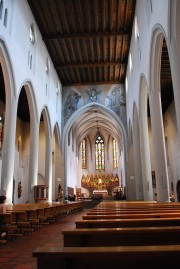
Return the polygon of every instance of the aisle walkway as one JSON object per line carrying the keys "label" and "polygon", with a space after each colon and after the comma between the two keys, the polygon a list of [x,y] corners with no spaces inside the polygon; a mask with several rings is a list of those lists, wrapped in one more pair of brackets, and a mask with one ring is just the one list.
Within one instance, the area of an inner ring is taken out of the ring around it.
{"label": "aisle walkway", "polygon": [[68,228],[75,228],[75,220],[82,219],[81,216],[84,215],[87,210],[83,210],[85,211],[78,212],[68,216],[56,223],[48,226],[32,233],[31,235],[24,236],[20,239],[15,241],[10,241],[4,246],[0,248],[0,269],[36,269],[36,259],[32,257],[32,253],[35,248],[41,246],[63,246],[63,237],[61,231]]}

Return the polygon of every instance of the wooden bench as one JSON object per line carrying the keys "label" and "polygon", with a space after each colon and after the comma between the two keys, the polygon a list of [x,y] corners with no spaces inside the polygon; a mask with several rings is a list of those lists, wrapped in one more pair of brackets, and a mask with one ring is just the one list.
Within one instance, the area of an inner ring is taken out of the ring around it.
{"label": "wooden bench", "polygon": [[20,238],[21,238],[22,234],[18,232],[18,226],[14,224],[12,217],[12,214],[8,213],[0,213],[0,234],[4,233],[6,234],[5,239],[6,239],[5,241],[10,238],[10,239],[15,238],[15,239]]}
{"label": "wooden bench", "polygon": [[145,227],[123,228],[105,228],[79,229],[63,230],[62,232],[64,240],[64,247],[80,247],[103,246],[121,246],[151,245],[180,244],[180,226],[169,226],[167,227]]}
{"label": "wooden bench", "polygon": [[102,219],[133,219],[144,218],[180,218],[180,212],[178,213],[164,213],[158,212],[160,213],[144,213],[138,214],[140,213],[134,214],[109,214],[101,215],[103,214],[97,215],[86,215],[82,216],[82,219],[85,220]]}
{"label": "wooden bench", "polygon": [[180,224],[180,218],[176,218],[172,219],[168,218],[148,218],[146,219],[124,219],[120,220],[114,219],[108,219],[100,220],[102,219],[94,220],[81,220],[75,221],[76,228],[117,228],[136,227],[152,227],[171,226],[179,226]]}
{"label": "wooden bench", "polygon": [[91,210],[87,212],[87,215],[105,215],[122,214],[141,214],[158,213],[180,213],[180,209],[167,209],[165,208],[161,209],[157,208],[159,209],[140,209],[142,210],[136,209],[132,210],[132,209],[127,210],[125,209],[115,209],[97,210]]}
{"label": "wooden bench", "polygon": [[168,209],[175,210],[173,209],[180,210],[180,204],[178,203],[168,203],[170,202],[162,203],[152,203],[146,202],[142,203],[126,202],[102,202],[95,207],[97,208],[91,209],[91,211],[102,210],[154,210],[152,211],[159,209],[161,210],[166,209],[164,210]]}
{"label": "wooden bench", "polygon": [[175,269],[179,269],[180,245],[166,245],[162,246],[129,246],[107,247],[64,247],[60,248],[50,247],[40,247],[33,251],[33,257],[37,258],[37,269],[50,269],[48,268],[57,269],[84,269],[101,268],[106,269],[113,268],[111,269],[120,268],[132,269],[136,268],[141,269],[147,268],[145,269],[167,269],[171,268]]}

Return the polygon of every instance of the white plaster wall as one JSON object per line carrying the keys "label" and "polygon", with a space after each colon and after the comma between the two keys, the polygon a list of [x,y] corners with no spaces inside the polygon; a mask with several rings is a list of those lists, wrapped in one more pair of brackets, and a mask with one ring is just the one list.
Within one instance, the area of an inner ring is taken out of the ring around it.
{"label": "white plaster wall", "polygon": [[168,141],[168,155],[169,159],[168,166],[169,178],[170,182],[173,182],[175,197],[176,195],[176,183],[179,178],[180,180],[180,165],[179,167],[180,159],[180,146],[178,138],[177,125],[176,118],[175,107],[174,102],[172,102],[165,114],[164,117],[164,122],[165,136],[167,137]]}
{"label": "white plaster wall", "polygon": [[[39,151],[38,166],[38,173],[42,175],[45,179],[45,158],[46,144],[45,129],[44,122],[42,122],[40,123],[39,134],[39,148],[38,153]],[[46,184],[45,182],[42,184]],[[40,184],[39,181],[38,184]]]}
{"label": "white plaster wall", "polygon": [[[170,4],[173,1],[165,0],[159,0],[145,1],[137,0],[134,24],[129,56],[129,60],[127,69],[126,86],[126,95],[127,117],[127,122],[133,121],[133,104],[135,103],[137,106],[138,114],[140,114],[140,83],[142,75],[147,84],[147,90],[149,95],[152,90],[149,86],[150,84],[150,67],[152,64],[151,51],[152,43],[151,43],[153,34],[155,29],[159,28],[164,35],[169,48],[170,40],[170,28],[171,24],[170,19]],[[151,170],[154,170],[154,166],[152,138],[151,129],[149,129],[149,137],[151,160]],[[178,173],[176,168],[172,165],[174,173]],[[177,149],[177,154],[179,154],[179,149]],[[171,151],[172,156],[174,156],[174,153]],[[171,62],[171,55],[169,55],[170,59]],[[138,28],[136,27],[138,24]]]}
{"label": "white plaster wall", "polygon": [[[28,4],[26,0],[20,0],[16,1],[12,0],[5,0],[3,3],[3,15],[1,20],[0,18],[0,42],[4,43],[9,59],[10,67],[7,60],[8,69],[12,67],[12,71],[14,82],[14,90],[12,87],[13,101],[15,97],[15,104],[18,105],[18,100],[21,89],[25,84],[32,85],[30,90],[32,94],[33,98],[35,113],[35,124],[38,124],[42,110],[43,110],[45,106],[49,114],[50,128],[51,132],[54,128],[55,124],[57,124],[59,132],[59,139],[61,136],[61,115],[62,87],[47,50],[34,18],[33,17]],[[20,160],[10,167],[17,178],[22,178],[23,188],[26,186],[22,193],[23,196],[21,202],[27,200],[28,195],[27,191],[29,166],[29,127],[25,126],[23,136],[23,146],[22,152],[18,154],[17,150],[12,154]],[[44,164],[45,156],[43,148],[43,139],[40,144],[39,159],[40,168],[39,166],[40,173],[44,174]],[[30,27],[32,23],[34,25],[35,33],[35,43],[31,44],[29,37]],[[7,27],[3,23],[4,12],[7,7],[8,12]],[[49,73],[46,73],[46,62],[48,58],[49,64]],[[30,58],[32,55],[32,66],[30,66]],[[12,97],[7,91],[5,96]],[[17,137],[19,134],[20,128],[19,130],[17,126]],[[8,178],[7,181],[12,180],[12,178]],[[4,77],[5,82],[8,77]],[[12,126],[8,127],[12,130]],[[12,99],[9,103],[11,104]]]}
{"label": "white plaster wall", "polygon": [[[23,0],[15,1],[11,0],[4,1],[4,11],[6,7],[8,10],[8,20],[7,27],[4,26],[2,20],[0,20],[0,39],[2,39],[6,46],[9,53],[10,60],[13,70],[14,79],[15,83],[15,94],[17,98],[22,87],[26,81],[30,81],[33,87],[33,91],[36,101],[38,113],[38,117],[40,117],[42,109],[46,105],[49,111],[50,117],[50,122],[53,127],[57,121],[60,131],[61,129],[61,84],[59,81],[60,89],[60,93],[58,96],[58,103],[57,110],[55,105],[56,101],[56,91],[57,85],[59,80],[42,38],[34,18],[33,17],[27,1]],[[35,43],[36,44],[32,45],[29,38],[29,33],[30,27],[33,22],[35,29]],[[49,74],[46,74],[45,69],[45,64],[48,57],[50,65]],[[28,53],[32,54],[32,68],[31,70],[28,61]],[[46,96],[46,82],[48,89],[48,93]]]}
{"label": "white plaster wall", "polygon": [[[126,87],[126,94],[127,116],[127,123],[129,119],[133,120],[133,103],[135,102],[139,111],[139,98],[140,78],[143,73],[145,77],[149,86],[149,76],[150,60],[151,52],[150,54],[151,46],[151,40],[153,32],[156,27],[160,27],[167,37],[169,34],[169,30],[168,25],[170,25],[169,20],[169,0],[156,0],[148,1],[137,0],[135,15],[137,17],[137,21],[139,30],[139,39],[135,33],[135,24],[134,24],[129,55],[129,60],[127,70]],[[152,2],[152,11],[151,9],[150,2]],[[130,60],[131,56],[131,62]],[[132,62],[132,64],[129,63]]]}

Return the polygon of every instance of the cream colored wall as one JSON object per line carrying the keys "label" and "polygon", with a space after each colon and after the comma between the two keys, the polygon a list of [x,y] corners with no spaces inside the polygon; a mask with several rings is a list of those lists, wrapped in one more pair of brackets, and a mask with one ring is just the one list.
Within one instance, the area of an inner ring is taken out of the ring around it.
{"label": "cream colored wall", "polygon": [[175,195],[176,197],[176,183],[180,178],[180,146],[178,138],[177,126],[175,108],[174,101],[173,101],[166,112],[164,116],[164,124],[165,136],[168,140],[168,144],[167,148],[168,154],[167,158],[168,160],[168,169],[169,181],[173,183]]}
{"label": "cream colored wall", "polygon": [[[46,146],[45,130],[44,122],[42,122],[40,123],[39,132],[39,142],[38,153],[39,151],[38,160],[38,173],[44,177],[45,179],[45,152],[46,148],[45,144]],[[44,183],[45,184],[46,184],[45,180]],[[39,181],[38,184],[40,184]],[[43,183],[42,181],[41,184]]]}
{"label": "cream colored wall", "polygon": [[[14,194],[14,202],[17,203],[25,202],[27,201],[28,193],[28,189],[27,189],[29,177],[28,178],[29,166],[29,136],[30,128],[29,123],[24,122],[17,118],[16,129],[15,153],[14,174],[15,185]],[[22,194],[21,198],[18,199],[17,194],[17,190],[19,181],[20,183],[21,181],[22,189]]]}
{"label": "cream colored wall", "polygon": [[[62,107],[61,103],[62,97],[62,86],[45,45],[27,1],[21,0],[15,1],[11,0],[3,1],[3,14],[6,7],[8,11],[7,27],[5,27],[2,20],[0,20],[0,64],[7,67],[7,73],[4,72],[5,68],[3,70],[4,79],[6,88],[6,95],[8,106],[8,112],[13,114],[12,109],[17,110],[19,94],[23,86],[27,87],[30,94],[28,97],[33,99],[30,101],[31,110],[35,116],[31,118],[38,129],[39,119],[43,108],[46,107],[49,114],[49,127],[53,130],[56,123],[59,129],[59,136],[61,136],[61,115]],[[27,180],[28,182],[29,162],[29,129],[26,125],[22,126],[22,123],[17,122],[17,131],[15,135],[15,127],[16,118],[11,115],[8,118],[9,122],[6,121],[6,137],[12,138],[6,141],[6,154],[4,164],[2,168],[3,180],[4,180],[2,188],[3,193],[7,195],[7,202],[11,203],[13,179],[14,175],[18,181],[21,177],[23,181],[23,189],[21,202],[26,201],[28,196],[31,197],[32,191],[28,187]],[[31,165],[35,168],[31,170],[33,176],[32,185],[36,183],[36,177],[37,173],[45,174],[45,162],[44,139],[42,132],[40,133],[39,157],[39,167],[37,172],[36,165],[33,165],[33,159]],[[22,142],[22,152],[17,153],[17,143],[15,149],[9,141],[17,140],[20,135],[23,137]],[[29,37],[30,27],[33,23],[35,32],[35,43],[32,44]],[[49,73],[46,73],[46,65],[47,57],[49,62]],[[32,159],[36,154],[34,148],[32,151]],[[30,58],[32,55],[32,66],[30,66]],[[14,158],[11,158],[11,153]],[[0,109],[2,108],[0,103]]]}

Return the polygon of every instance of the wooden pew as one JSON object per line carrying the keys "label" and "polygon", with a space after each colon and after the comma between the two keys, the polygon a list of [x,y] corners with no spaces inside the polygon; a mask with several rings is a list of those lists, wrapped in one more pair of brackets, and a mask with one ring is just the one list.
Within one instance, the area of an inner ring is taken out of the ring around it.
{"label": "wooden pew", "polygon": [[14,224],[12,217],[12,214],[8,213],[0,213],[0,236],[3,232],[4,233],[7,235],[5,236],[6,240],[5,241],[10,238],[10,239],[15,238],[15,239],[17,238],[21,238],[22,234],[18,232],[18,226]]}
{"label": "wooden pew", "polygon": [[149,218],[180,218],[180,212],[178,213],[164,213],[158,212],[160,213],[149,213],[125,214],[112,214],[96,215],[86,215],[82,216],[82,219],[85,220],[102,219],[128,219]]}
{"label": "wooden pew", "polygon": [[32,230],[30,221],[27,220],[27,212],[23,210],[11,210],[13,211],[8,211],[12,216],[12,224],[16,225],[19,230],[19,233],[23,235],[27,234],[32,233],[33,230]]}
{"label": "wooden pew", "polygon": [[161,213],[180,213],[180,209],[167,209],[165,208],[161,209],[157,208],[159,209],[140,209],[142,210],[136,209],[113,209],[95,210],[91,210],[86,213],[88,215],[105,215],[122,214],[138,214]]}
{"label": "wooden pew", "polygon": [[171,226],[179,226],[180,224],[180,218],[176,218],[172,219],[168,218],[148,218],[146,219],[120,219],[122,220],[116,219],[108,219],[100,220],[102,219],[92,220],[81,220],[75,221],[76,228],[117,228],[136,227],[152,227]]}
{"label": "wooden pew", "polygon": [[180,226],[170,226],[166,227],[146,227],[124,228],[105,228],[79,229],[63,230],[62,232],[64,240],[64,247],[82,247],[103,246],[124,246],[153,245],[162,245],[169,244],[173,245],[174,244],[178,245],[180,242]]}
{"label": "wooden pew", "polygon": [[119,268],[134,269],[132,268],[145,269],[167,269],[171,268],[175,269],[179,269],[180,245],[165,245],[163,246],[134,246],[102,247],[64,247],[60,248],[50,247],[40,247],[33,251],[33,257],[37,258],[37,269],[60,269],[84,269],[101,268],[106,269],[113,268],[111,269]]}
{"label": "wooden pew", "polygon": [[109,209],[128,210],[148,210],[165,209],[169,209],[173,210],[176,209],[180,209],[180,205],[179,203],[175,203],[165,202],[166,203],[158,202],[152,202],[154,203],[148,202],[139,203],[135,202],[111,202],[107,201],[109,202],[103,202],[97,205],[96,208],[90,210],[105,210]]}
{"label": "wooden pew", "polygon": [[17,222],[18,218],[18,214],[22,214],[18,212],[25,212],[26,216],[26,221],[30,223],[32,228],[38,228],[43,227],[49,224],[49,223],[53,223],[62,217],[68,215],[69,213],[73,213],[77,211],[78,210],[82,210],[83,206],[83,202],[75,202],[68,204],[48,202],[47,202],[45,203],[37,203],[21,204],[7,205],[7,212],[8,212],[12,213],[15,217],[15,222]]}

